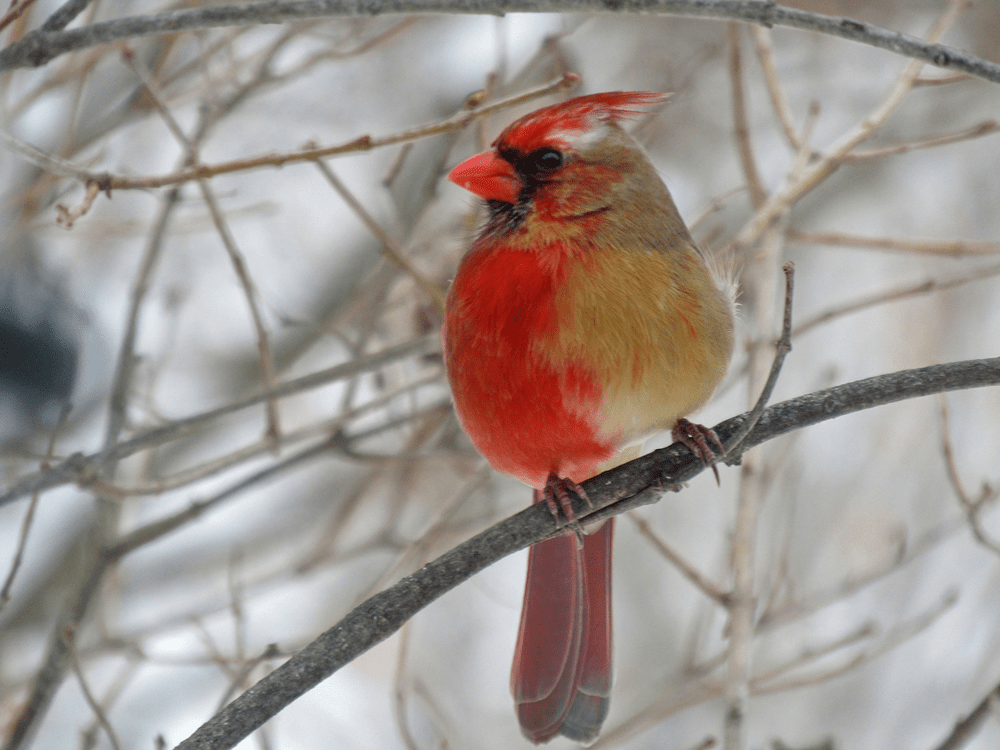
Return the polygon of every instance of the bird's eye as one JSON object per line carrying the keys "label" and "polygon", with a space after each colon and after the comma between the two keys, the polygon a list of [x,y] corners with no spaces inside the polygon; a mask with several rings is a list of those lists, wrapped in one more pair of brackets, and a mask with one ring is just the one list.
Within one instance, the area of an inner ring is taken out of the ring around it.
{"label": "bird's eye", "polygon": [[559,151],[549,148],[543,148],[535,151],[530,154],[527,161],[535,174],[544,174],[549,173],[560,167],[563,162],[563,156]]}

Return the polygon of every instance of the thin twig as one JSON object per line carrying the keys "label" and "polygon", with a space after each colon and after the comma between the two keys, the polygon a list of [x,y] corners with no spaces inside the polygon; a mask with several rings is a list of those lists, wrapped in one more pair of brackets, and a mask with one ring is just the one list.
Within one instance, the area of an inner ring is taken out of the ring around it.
{"label": "thin twig", "polygon": [[71,209],[61,203],[57,203],[55,206],[57,213],[56,223],[63,225],[66,229],[70,229],[74,226],[75,221],[87,213],[100,192],[100,186],[95,182],[86,183],[84,199],[77,206]]}
{"label": "thin twig", "polygon": [[386,255],[407,274],[430,299],[440,311],[444,311],[445,297],[442,291],[431,282],[418,270],[413,266],[405,256],[405,251],[399,242],[390,236],[367,211],[325,162],[317,160],[316,165],[325,178],[338,194],[365,225],[380,241]]}
{"label": "thin twig", "polygon": [[875,569],[843,581],[836,585],[780,607],[774,610],[765,610],[757,619],[756,628],[759,633],[797,622],[825,608],[841,602],[868,587],[903,569],[906,565],[917,560],[965,528],[965,520],[956,518],[929,531],[912,544],[906,545],[902,542],[892,561]]}
{"label": "thin twig", "polygon": [[802,147],[804,140],[798,133],[791,111],[788,100],[781,85],[780,79],[774,59],[770,30],[764,27],[753,26],[751,32],[758,58],[764,73],[765,82],[771,103],[784,133],[793,151],[798,152]]}
{"label": "thin twig", "polygon": [[187,137],[167,106],[161,87],[141,57],[136,55],[133,49],[127,45],[122,45],[120,51],[121,57],[133,70],[138,76],[158,113],[168,129],[187,154],[186,162],[194,163],[196,159],[196,147]]}
{"label": "thin twig", "polygon": [[718,698],[723,692],[722,687],[718,682],[703,680],[690,687],[672,690],[658,697],[655,702],[604,733],[592,747],[596,750],[602,750],[619,746],[630,738],[660,724],[670,717],[688,708]]}
{"label": "thin twig", "polygon": [[781,335],[776,344],[776,351],[768,377],[752,410],[746,425],[731,438],[725,446],[725,453],[741,454],[740,443],[751,431],[760,417],[775,388],[786,355],[791,351],[792,319],[794,288],[794,263],[790,261],[785,263],[782,269],[785,275],[785,296],[782,329]]}
{"label": "thin twig", "polygon": [[905,153],[915,150],[933,148],[958,142],[971,140],[1000,132],[1000,122],[993,120],[987,120],[961,131],[937,137],[903,143],[884,147],[858,151],[846,155],[841,159],[845,163],[849,163]]}
{"label": "thin twig", "polygon": [[67,160],[47,152],[21,140],[0,129],[0,141],[7,148],[19,154],[37,167],[55,175],[77,179],[86,184],[94,183],[98,184],[100,190],[105,190],[106,186],[94,178],[94,173]]}
{"label": "thin twig", "polygon": [[388,420],[382,424],[368,429],[355,436],[346,436],[339,433],[317,444],[308,447],[240,480],[209,498],[192,503],[185,509],[165,518],[151,522],[132,531],[109,544],[104,553],[108,561],[115,561],[137,549],[182,527],[192,520],[201,516],[223,502],[235,497],[247,489],[303,463],[335,450],[342,450],[345,455],[351,455],[347,447],[352,439],[362,440],[395,429],[417,417],[440,410],[442,405],[437,405],[423,412]]}
{"label": "thin twig", "polygon": [[[239,465],[274,450],[272,441],[264,439],[173,474],[150,481],[145,484],[128,485],[105,483],[95,478],[90,485],[105,495],[118,499],[159,494],[192,484]],[[279,444],[284,448],[309,439],[342,431],[349,422],[391,404],[402,396],[434,384],[439,384],[442,378],[441,373],[433,373],[351,408],[342,410],[334,417],[316,422],[295,430],[284,431],[280,437]]]}
{"label": "thin twig", "polygon": [[942,420],[942,451],[948,479],[965,514],[974,537],[985,548],[1000,556],[1000,544],[987,533],[982,524],[980,517],[983,510],[1000,495],[1000,490],[995,490],[985,483],[978,498],[972,498],[965,489],[956,464],[954,450],[951,439],[950,417],[946,399],[942,396],[939,401]]}
{"label": "thin twig", "polygon": [[972,80],[971,76],[961,73],[947,75],[931,76],[918,78],[914,85],[917,87],[926,87],[948,85],[959,82],[968,81]]}
{"label": "thin twig", "polygon": [[36,472],[24,477],[0,493],[0,506],[32,493],[75,482],[86,485],[94,475],[95,467],[109,461],[120,460],[141,451],[187,436],[220,418],[275,398],[281,398],[332,383],[362,373],[375,371],[386,365],[407,357],[417,356],[436,349],[440,346],[440,336],[429,334],[419,338],[279,384],[274,387],[220,407],[152,429],[90,455],[74,454],[48,470]]}
{"label": "thin twig", "polygon": [[10,6],[5,14],[0,19],[0,32],[14,21],[18,19],[30,6],[34,4],[35,0],[12,0]]}
{"label": "thin twig", "polygon": [[[230,603],[230,612],[232,616],[233,628],[234,657],[239,662],[246,663],[246,615],[243,603],[244,592],[242,583],[238,576],[239,569],[242,563],[242,551],[237,547],[230,553],[229,562],[226,568],[226,580]],[[242,680],[233,679],[231,690],[242,686]],[[221,701],[220,707],[226,703],[228,699]]]}
{"label": "thin twig", "polygon": [[287,70],[278,75],[270,75],[266,81],[270,84],[276,84],[302,74],[321,62],[332,60],[343,60],[362,55],[399,35],[406,29],[411,28],[423,19],[417,17],[405,19],[367,40],[356,45],[348,50],[330,49],[324,49],[308,56]]}
{"label": "thin twig", "polygon": [[729,594],[725,592],[718,586],[709,580],[660,538],[652,529],[646,520],[635,514],[630,514],[629,517],[637,527],[640,534],[646,538],[662,556],[677,568],[679,572],[704,594],[721,606],[727,606],[729,602]]}
{"label": "thin twig", "polygon": [[409,622],[401,628],[399,646],[393,682],[393,712],[398,732],[407,750],[419,750],[419,746],[416,742],[410,730],[407,712],[407,700],[408,682],[406,668],[411,628]]}
{"label": "thin twig", "polygon": [[64,636],[67,642],[73,671],[76,676],[84,697],[107,736],[113,750],[122,750],[122,746],[113,727],[100,704],[93,695],[84,676],[77,654],[75,646],[74,630],[68,627]]}
{"label": "thin twig", "polygon": [[[730,562],[732,578],[728,615],[728,641],[724,682],[726,706],[723,722],[722,740],[724,750],[745,750],[748,740],[746,713],[749,705],[753,658],[754,618],[758,606],[757,563],[757,543],[760,511],[767,489],[767,455],[757,452],[741,464],[734,522],[730,545]],[[748,350],[748,394],[751,398],[758,390],[766,392],[775,372],[776,357],[771,359],[771,367],[766,369],[763,332],[773,330],[773,316],[778,296],[775,271],[781,260],[784,243],[784,216],[779,214],[763,232],[754,263],[744,278],[746,287],[754,300],[750,321],[759,341]],[[786,266],[786,316],[789,310],[787,292],[792,269]],[[734,446],[734,452],[740,454],[739,446]]]}
{"label": "thin twig", "polygon": [[367,595],[378,591],[390,581],[398,577],[401,571],[410,572],[415,568],[427,562],[427,554],[435,541],[439,540],[447,525],[452,521],[456,512],[489,478],[494,473],[490,466],[481,460],[480,465],[475,472],[459,489],[455,496],[445,503],[435,515],[426,531],[390,566],[386,569],[372,585]]}
{"label": "thin twig", "polygon": [[[100,705],[105,715],[112,705],[121,695],[138,671],[141,664],[141,654],[133,652],[122,667],[112,684],[106,691]],[[81,750],[92,750],[96,744],[98,731],[103,728],[99,718],[95,717],[90,726],[82,732]]]}
{"label": "thin twig", "polygon": [[971,741],[989,716],[994,713],[996,704],[1000,699],[1000,684],[990,691],[974,709],[965,717],[958,721],[949,736],[942,742],[934,747],[934,750],[960,750]]}
{"label": "thin twig", "polygon": [[688,223],[688,228],[693,234],[700,225],[711,215],[721,210],[728,199],[744,191],[746,187],[740,186],[713,198],[705,208]]}
{"label": "thin twig", "polygon": [[151,231],[135,282],[132,287],[130,302],[127,314],[125,330],[116,361],[116,369],[109,401],[109,419],[106,434],[117,436],[127,423],[127,401],[130,391],[135,363],[135,348],[140,324],[143,305],[148,295],[152,276],[161,254],[168,228],[180,200],[180,189],[171,189],[164,197],[158,216]]}
{"label": "thin twig", "polygon": [[755,211],[760,209],[766,201],[767,194],[762,184],[751,144],[747,118],[740,43],[740,26],[733,22],[728,25],[729,48],[730,46],[729,74],[731,85],[734,132],[740,163],[749,193],[752,207]]}
{"label": "thin twig", "polygon": [[940,617],[954,606],[958,599],[957,593],[953,591],[945,594],[940,602],[925,612],[898,626],[884,636],[879,644],[869,652],[860,653],[842,665],[810,676],[791,678],[785,680],[755,687],[755,694],[769,694],[793,690],[823,682],[844,674],[876,659],[907,641],[915,637],[933,625]]}
{"label": "thin twig", "polygon": [[986,255],[1000,253],[1000,242],[981,242],[966,240],[913,240],[894,238],[866,237],[842,233],[814,232],[797,229],[790,229],[787,234],[789,240],[807,243],[831,245],[869,249],[879,249],[915,253],[952,256],[975,255]]}
{"label": "thin twig", "polygon": [[[10,592],[19,569],[21,565],[29,534],[40,497],[39,493],[34,493],[26,511],[22,523],[14,556],[8,573],[0,590],[0,612],[10,599]],[[70,402],[65,402],[61,408],[58,420],[50,435],[47,451],[40,465],[40,471],[46,471],[50,467],[58,435],[65,423],[71,410]]]}
{"label": "thin twig", "polygon": [[[261,313],[257,299],[258,294],[243,257],[207,180],[199,178],[198,186],[223,245],[228,255],[248,306],[255,334],[261,373],[262,386],[266,389],[273,389],[277,381],[277,374],[269,341],[269,335]],[[276,398],[270,398],[265,401],[267,422],[266,435],[276,446],[281,432]]]}
{"label": "thin twig", "polygon": [[759,691],[770,681],[786,675],[791,671],[807,665],[815,663],[826,657],[843,649],[873,637],[878,633],[878,629],[874,623],[868,621],[842,636],[818,647],[805,648],[799,655],[781,664],[766,671],[754,674],[751,681],[751,688]]}
{"label": "thin twig", "polygon": [[821,110],[819,102],[813,99],[808,106],[805,120],[803,125],[800,145],[786,174],[786,181],[790,183],[801,179],[814,157],[814,153],[809,144]]}
{"label": "thin twig", "polygon": [[57,175],[77,179],[86,183],[96,182],[101,191],[157,188],[232,173],[271,167],[274,168],[297,162],[314,162],[319,159],[361,152],[422,139],[462,129],[475,120],[493,113],[560,91],[574,88],[581,81],[578,75],[569,73],[543,86],[474,110],[464,108],[451,118],[383,137],[362,136],[334,146],[305,149],[299,151],[267,154],[215,164],[200,164],[183,168],[169,174],[158,176],[136,177],[91,171],[41,150],[1,130],[0,140],[40,168]]}
{"label": "thin twig", "polygon": [[977,269],[973,271],[943,279],[931,279],[912,285],[876,293],[856,301],[843,304],[818,314],[796,327],[793,332],[794,338],[818,326],[844,316],[880,305],[930,293],[943,291],[970,283],[987,279],[1000,274],[1000,264]]}
{"label": "thin twig", "polygon": [[[871,114],[834,142],[800,177],[772,195],[767,202],[741,230],[734,242],[737,247],[747,247],[755,244],[771,224],[827,178],[837,169],[843,157],[863,142],[873,137],[880,126],[893,114],[909,93],[923,66],[919,59],[908,63],[885,99],[873,110]],[[933,25],[927,38],[934,41],[940,38],[966,4],[966,0],[950,0],[946,8]]]}
{"label": "thin twig", "polygon": [[139,548],[176,530],[247,489],[305,462],[326,454],[331,448],[342,440],[339,436],[304,449],[227,487],[209,498],[191,503],[187,508],[165,518],[151,522],[136,529],[121,537],[108,547],[104,554],[110,560],[117,560]]}
{"label": "thin twig", "polygon": [[[245,260],[239,249],[211,188],[205,178],[198,178],[197,183],[213,223],[230,259],[250,312],[256,339],[262,381],[265,388],[272,388],[277,380],[276,370],[271,352],[268,333],[257,302],[258,293],[247,268]],[[170,131],[186,151],[186,161],[197,169],[199,165],[197,145],[199,134],[192,140],[186,136],[168,108],[157,83],[140,58],[134,55],[130,49],[124,48],[121,55],[130,63],[148,92],[156,108]],[[276,399],[270,399],[265,402],[267,423],[266,434],[269,439],[276,442],[280,434],[280,424]]]}

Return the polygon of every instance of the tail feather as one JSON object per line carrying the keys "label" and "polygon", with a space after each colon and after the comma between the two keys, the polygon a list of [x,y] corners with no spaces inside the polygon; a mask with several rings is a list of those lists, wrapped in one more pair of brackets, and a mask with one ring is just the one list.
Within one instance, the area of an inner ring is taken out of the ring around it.
{"label": "tail feather", "polygon": [[528,570],[519,632],[511,681],[511,689],[517,703],[536,703],[551,696],[562,676],[575,672],[579,657],[581,630],[579,625],[583,603],[582,580],[575,538],[571,535],[564,535],[533,546],[529,552]]}
{"label": "tail feather", "polygon": [[587,744],[596,738],[608,710],[611,676],[611,632],[610,587],[613,520],[609,520],[601,529],[584,538],[583,548],[579,550],[574,535],[564,535],[534,546],[529,552],[528,574],[521,621],[511,678],[511,687],[523,733],[535,743],[546,742],[559,734]]}
{"label": "tail feather", "polygon": [[587,744],[595,740],[608,713],[611,684],[611,558],[614,520],[610,519],[599,531],[585,539],[582,552],[585,599],[584,635],[577,693],[559,732],[571,739]]}

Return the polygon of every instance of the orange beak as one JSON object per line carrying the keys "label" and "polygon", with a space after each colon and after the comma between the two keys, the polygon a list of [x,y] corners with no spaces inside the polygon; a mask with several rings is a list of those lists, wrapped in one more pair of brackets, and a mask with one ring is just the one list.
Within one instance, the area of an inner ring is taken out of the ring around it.
{"label": "orange beak", "polygon": [[492,150],[473,157],[460,164],[449,173],[448,180],[486,200],[497,200],[513,204],[517,202],[518,195],[523,185],[510,163],[496,155]]}

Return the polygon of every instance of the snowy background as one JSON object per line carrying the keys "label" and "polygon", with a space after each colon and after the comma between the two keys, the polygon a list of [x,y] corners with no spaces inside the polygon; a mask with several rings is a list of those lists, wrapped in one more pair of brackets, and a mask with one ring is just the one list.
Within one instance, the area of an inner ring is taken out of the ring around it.
{"label": "snowy background", "polygon": [[[370,228],[311,161],[223,174],[204,180],[252,282],[242,286],[198,182],[184,182],[174,202],[169,187],[102,193],[70,229],[56,223],[58,202],[72,210],[85,200],[80,181],[53,178],[10,149],[0,149],[0,353],[0,492],[47,464],[138,436],[143,448],[42,493],[0,506],[0,578],[11,570],[27,515],[33,512],[21,562],[0,612],[0,735],[8,738],[68,620],[76,627],[52,703],[35,721],[34,748],[112,747],[84,694],[85,683],[125,749],[177,744],[230,699],[373,593],[529,502],[529,489],[488,469],[462,434],[451,412],[436,341],[441,312],[421,284],[444,289],[480,218],[472,197],[441,178],[449,168],[487,145],[503,126],[560,93],[496,113],[458,131],[325,161],[377,227]],[[206,165],[391,134],[451,117],[480,88],[492,102],[542,86],[571,70],[583,78],[577,94],[629,88],[675,92],[667,106],[635,127],[703,248],[741,269],[738,351],[719,395],[696,418],[709,425],[745,410],[757,395],[756,361],[769,362],[779,323],[782,262],[796,261],[796,324],[834,312],[796,335],[773,401],[897,369],[998,355],[1000,330],[1000,86],[926,67],[894,111],[835,171],[796,201],[757,245],[732,245],[754,213],[735,133],[732,33],[727,23],[652,16],[514,15],[495,17],[391,17],[204,31],[136,41],[132,63],[117,45],[93,48],[0,77],[3,130],[88,170],[134,177],[174,173],[188,155],[141,80],[152,79],[159,99]],[[809,428],[755,449],[745,470],[723,467],[721,489],[704,473],[683,492],[619,520],[614,574],[616,682],[600,747],[688,749],[721,734],[728,614],[665,560],[649,535],[670,546],[724,591],[731,586],[730,551],[739,492],[755,493],[761,503],[748,746],[806,748],[831,738],[837,750],[931,750],[1000,680],[1000,553],[972,535],[956,484],[973,500],[1000,486],[1000,388],[906,401]],[[397,634],[330,678],[240,746],[267,748],[526,748],[507,687],[526,565],[523,553],[502,561],[428,607]],[[884,102],[909,61],[886,52],[801,31],[738,32],[748,140],[765,195],[779,192]],[[151,431],[257,394],[266,382],[289,380],[425,337],[425,348],[278,400],[276,423],[260,404],[159,439]],[[947,4],[941,0],[820,0],[798,4],[924,37]],[[1000,4],[986,0],[959,12],[942,41],[1000,60]],[[215,497],[219,501],[104,568],[94,561],[99,547]],[[789,144],[768,92],[759,46],[768,45],[800,147]],[[154,249],[127,379],[116,376],[130,308]],[[74,24],[176,7],[159,1],[94,2]],[[58,3],[40,0],[2,34],[5,45],[40,24]],[[1000,747],[1000,722],[992,718],[967,748]],[[987,501],[980,516],[987,540],[1000,538],[1000,520]],[[248,287],[267,335],[265,365],[248,304]],[[403,272],[383,249],[387,242],[412,268]],[[63,398],[72,398],[47,457]]]}

